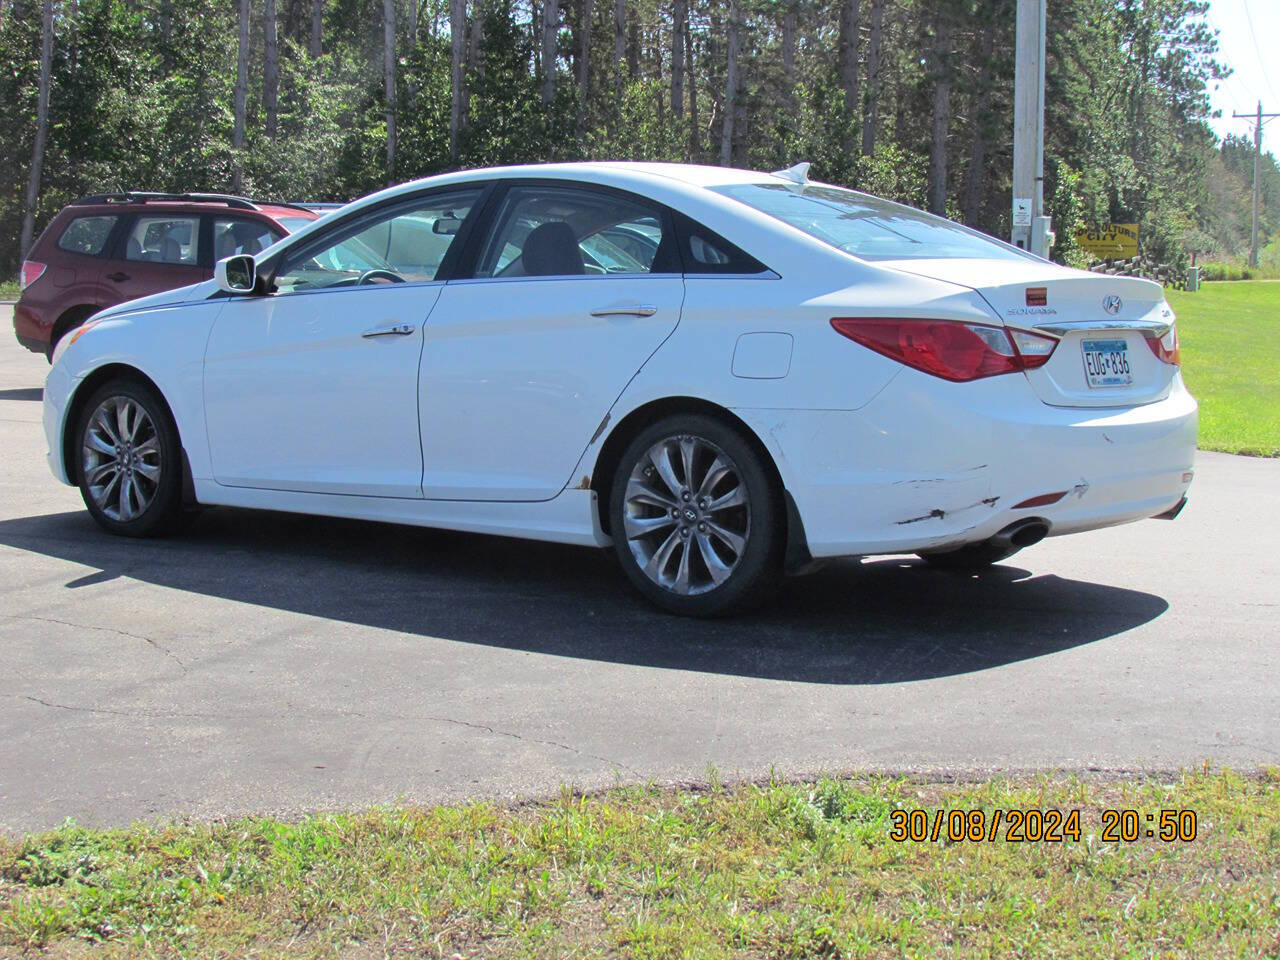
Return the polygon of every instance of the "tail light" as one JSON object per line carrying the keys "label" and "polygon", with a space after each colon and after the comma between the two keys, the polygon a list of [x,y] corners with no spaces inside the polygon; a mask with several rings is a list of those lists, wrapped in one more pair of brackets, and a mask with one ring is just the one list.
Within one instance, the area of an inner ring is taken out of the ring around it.
{"label": "tail light", "polygon": [[839,318],[831,319],[832,327],[842,335],[883,355],[929,374],[954,382],[962,382],[1039,367],[1047,362],[1058,342],[1055,338],[1020,330],[1011,331],[1003,327],[933,319]]}
{"label": "tail light", "polygon": [[42,276],[46,269],[46,264],[34,261],[24,261],[21,267],[19,282],[19,288],[20,292],[24,290]]}
{"label": "tail light", "polygon": [[1176,325],[1171,325],[1167,333],[1162,338],[1147,337],[1146,341],[1153,354],[1162,362],[1176,366],[1180,366],[1180,347],[1177,334]]}

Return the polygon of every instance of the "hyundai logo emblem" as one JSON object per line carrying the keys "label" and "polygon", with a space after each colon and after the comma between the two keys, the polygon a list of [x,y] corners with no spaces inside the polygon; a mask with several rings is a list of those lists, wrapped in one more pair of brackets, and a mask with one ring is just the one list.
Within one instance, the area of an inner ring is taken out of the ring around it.
{"label": "hyundai logo emblem", "polygon": [[1112,294],[1105,297],[1102,304],[1104,309],[1108,314],[1117,315],[1122,308],[1123,304],[1122,299],[1117,295]]}

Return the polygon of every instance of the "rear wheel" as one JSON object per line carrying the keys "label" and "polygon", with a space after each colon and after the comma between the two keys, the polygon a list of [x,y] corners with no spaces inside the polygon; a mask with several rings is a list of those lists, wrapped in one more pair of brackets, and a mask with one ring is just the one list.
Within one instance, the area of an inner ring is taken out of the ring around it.
{"label": "rear wheel", "polygon": [[150,536],[169,528],[181,514],[182,473],[179,439],[169,411],[157,393],[147,385],[133,380],[119,379],[108,382],[94,392],[82,410],[77,427],[75,452],[78,482],[86,507],[100,526],[114,534],[137,537]]}
{"label": "rear wheel", "polygon": [[701,413],[668,417],[643,431],[624,452],[613,481],[610,502],[610,519],[616,554],[628,578],[649,600],[669,611],[688,616],[716,616],[740,610],[765,598],[779,579],[783,515],[776,485],[752,445],[735,429]]}
{"label": "rear wheel", "polygon": [[932,566],[944,569],[965,570],[980,569],[1000,562],[1016,554],[1019,550],[1017,546],[988,543],[977,543],[964,546],[956,550],[939,553],[921,553],[917,555]]}

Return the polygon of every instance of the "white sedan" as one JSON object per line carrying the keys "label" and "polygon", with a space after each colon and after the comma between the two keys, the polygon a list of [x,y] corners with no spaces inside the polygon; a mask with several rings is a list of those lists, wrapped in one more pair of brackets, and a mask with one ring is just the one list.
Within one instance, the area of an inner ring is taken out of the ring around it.
{"label": "white sedan", "polygon": [[806,178],[806,164],[775,174],[682,165],[595,163],[464,171],[396,186],[346,206],[258,254],[219,262],[215,280],[107,309],[59,344],[43,397],[52,472],[80,489],[91,515],[111,533],[153,535],[195,504],[278,510],[402,523],[613,548],[627,577],[648,599],[679,614],[716,615],[761,599],[782,573],[831,557],[913,552],[940,566],[969,567],[997,562],[1042,538],[1178,513],[1192,477],[1198,411],[1181,378],[1174,318],[1158,284],[1061,268],[942,218]]}

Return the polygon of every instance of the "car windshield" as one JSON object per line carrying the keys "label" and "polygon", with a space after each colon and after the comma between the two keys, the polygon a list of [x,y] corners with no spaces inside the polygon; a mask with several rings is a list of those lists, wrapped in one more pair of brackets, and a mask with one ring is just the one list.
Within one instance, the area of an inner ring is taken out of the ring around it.
{"label": "car windshield", "polygon": [[710,187],[713,191],[726,195],[788,224],[840,250],[868,260],[976,258],[1022,260],[1024,256],[971,229],[915,209],[842,188],[822,185],[801,185],[778,182],[738,184]]}

